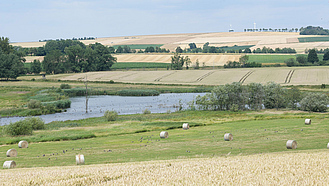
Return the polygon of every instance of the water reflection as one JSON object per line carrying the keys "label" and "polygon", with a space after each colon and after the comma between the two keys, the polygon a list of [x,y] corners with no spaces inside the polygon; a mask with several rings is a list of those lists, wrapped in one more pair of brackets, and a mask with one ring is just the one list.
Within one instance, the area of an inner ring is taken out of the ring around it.
{"label": "water reflection", "polygon": [[[67,112],[38,116],[44,120],[47,123],[55,121],[78,120],[93,117],[99,117],[103,116],[106,110],[114,110],[120,114],[137,114],[143,113],[144,110],[147,109],[151,111],[151,113],[159,113],[172,112],[177,111],[179,104],[180,99],[184,109],[188,108],[188,102],[192,101],[197,95],[205,96],[205,93],[170,93],[168,94],[160,94],[159,96],[145,97],[130,97],[102,95],[98,96],[90,96],[88,103],[88,113],[85,112],[85,97],[78,97],[70,98],[71,102],[71,108],[67,109]],[[11,122],[15,122],[25,117],[12,117],[8,118],[0,118],[0,125],[8,124]]]}

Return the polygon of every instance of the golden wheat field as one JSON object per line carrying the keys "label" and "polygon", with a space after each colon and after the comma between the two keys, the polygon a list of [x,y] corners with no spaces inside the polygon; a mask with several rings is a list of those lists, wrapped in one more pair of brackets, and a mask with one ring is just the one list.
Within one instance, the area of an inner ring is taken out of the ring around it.
{"label": "golden wheat field", "polygon": [[229,154],[224,157],[203,158],[181,159],[161,161],[127,163],[95,165],[58,167],[33,168],[11,169],[0,169],[0,175],[1,185],[327,185],[329,182],[329,161],[328,163],[329,153],[325,150],[317,151],[304,151],[279,153],[261,154],[245,156],[236,156],[230,157]]}
{"label": "golden wheat field", "polygon": [[[202,70],[186,70],[182,71],[176,70],[146,71],[111,71],[99,72],[77,73],[54,75],[47,75],[47,79],[79,81],[83,80],[87,77],[89,81],[107,82],[111,80],[116,82],[131,83],[140,83],[163,84],[177,84],[200,85],[223,85],[227,83],[240,82],[244,84],[248,84],[252,82],[261,83],[266,83],[272,81],[284,85],[312,85],[327,84],[329,80],[329,67],[302,67],[292,68],[288,67],[278,68],[272,67],[274,68],[250,68],[228,69]],[[27,80],[32,78],[41,79],[41,77],[31,76],[19,77],[19,79]]]}
{"label": "golden wheat field", "polygon": [[[242,55],[236,54],[238,55],[216,54],[190,54],[186,55],[182,55],[183,57],[188,56],[193,64],[190,65],[195,66],[197,61],[198,59],[200,67],[201,66],[221,66],[225,65],[228,61],[239,61],[240,56]],[[113,56],[117,58],[117,62],[147,62],[166,63],[171,63],[171,58],[174,54],[121,54],[119,55],[115,55]]]}
{"label": "golden wheat field", "polygon": [[[217,32],[213,33],[200,33],[178,34],[147,35],[137,36],[110,37],[102,38],[97,38],[94,40],[81,40],[86,45],[98,42],[104,45],[110,46],[117,45],[129,45],[152,44],[163,44],[162,48],[166,48],[173,52],[179,45],[182,49],[188,47],[188,44],[193,42],[196,43],[197,47],[201,47],[207,42],[209,42],[211,46],[232,46],[236,45],[240,46],[249,45],[256,45],[251,49],[257,48],[261,48],[264,46],[274,48],[281,48],[288,47],[295,48],[299,52],[303,52],[307,48],[316,48],[320,49],[329,47],[329,42],[315,42],[299,43],[297,38],[306,37],[316,37],[318,36],[299,35],[299,33],[285,32]],[[46,44],[43,42],[23,42],[21,43],[12,43],[13,46],[32,47],[40,47]]]}

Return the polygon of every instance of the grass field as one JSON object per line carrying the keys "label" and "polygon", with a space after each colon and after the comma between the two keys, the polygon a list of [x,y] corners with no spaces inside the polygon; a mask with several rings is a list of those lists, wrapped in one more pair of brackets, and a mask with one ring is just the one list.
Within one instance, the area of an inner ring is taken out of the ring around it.
{"label": "grass field", "polygon": [[292,58],[296,59],[296,55],[295,54],[289,55],[277,55],[273,54],[269,55],[261,55],[256,54],[258,55],[247,55],[249,56],[249,60],[250,62],[265,63],[263,64],[270,63],[284,63],[284,61],[290,58]]}
{"label": "grass field", "polygon": [[[329,181],[327,174],[328,160],[329,156],[326,147],[329,140],[329,117],[325,114],[320,114],[301,112],[267,110],[260,112],[238,112],[198,111],[188,111],[160,114],[134,115],[119,116],[118,121],[108,122],[103,118],[94,118],[78,121],[74,121],[75,125],[69,124],[73,121],[50,123],[48,129],[35,132],[34,136],[17,138],[30,141],[28,149],[19,149],[16,144],[0,146],[0,162],[14,160],[17,165],[15,169],[0,169],[0,179],[4,185],[192,185],[216,185],[220,184],[249,185],[320,185]],[[43,136],[64,136],[68,138],[75,135],[80,135],[85,132],[95,134],[94,138],[75,140],[64,140],[49,142],[30,142]],[[76,166],[75,157],[78,153],[84,155],[85,165]],[[286,142],[291,139],[296,140],[298,145],[297,149],[286,149]],[[4,157],[5,152],[14,147],[18,152],[18,157]],[[225,133],[233,133],[234,141],[224,141],[223,137]],[[162,131],[169,131],[169,138],[161,139],[158,134]],[[187,121],[190,125],[190,130],[183,130],[181,125]],[[312,118],[312,125],[304,125],[304,118]]]}
{"label": "grass field", "polygon": [[[130,49],[146,49],[148,47],[154,47],[155,50],[156,47],[160,47],[164,45],[162,44],[130,44],[132,45],[127,45],[128,47],[130,47]],[[126,45],[116,45],[112,46],[116,49],[120,46],[122,47],[127,46]]]}
{"label": "grass field", "polygon": [[226,47],[219,47],[221,48],[225,50],[225,51],[232,50],[241,50],[239,49],[243,50],[247,48],[250,48],[256,45],[244,45],[240,46],[234,45],[236,46]]}
{"label": "grass field", "polygon": [[303,43],[306,42],[327,42],[329,41],[329,37],[305,37],[301,38],[298,38],[299,42]]}

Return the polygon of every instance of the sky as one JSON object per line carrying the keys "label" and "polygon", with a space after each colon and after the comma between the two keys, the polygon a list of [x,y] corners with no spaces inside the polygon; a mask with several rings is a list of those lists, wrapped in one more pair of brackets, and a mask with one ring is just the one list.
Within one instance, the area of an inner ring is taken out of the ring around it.
{"label": "sky", "polygon": [[257,28],[299,28],[311,25],[329,28],[329,0],[209,0],[205,1],[197,0],[105,0],[0,0],[0,37],[8,37],[11,42],[23,42],[36,41],[48,39],[69,39],[83,37],[108,37],[162,34],[193,33],[226,32],[231,28],[238,32],[242,32],[246,28],[253,28],[255,22]]}

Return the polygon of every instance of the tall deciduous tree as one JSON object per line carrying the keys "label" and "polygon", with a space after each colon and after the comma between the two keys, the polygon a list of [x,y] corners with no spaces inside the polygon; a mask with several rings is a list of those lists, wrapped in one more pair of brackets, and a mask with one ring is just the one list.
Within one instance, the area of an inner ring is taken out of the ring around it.
{"label": "tall deciduous tree", "polygon": [[6,54],[0,50],[0,78],[11,79],[16,79],[20,74],[24,74],[25,72],[24,65],[19,56],[18,56],[13,53]]}
{"label": "tall deciduous tree", "polygon": [[329,60],[329,51],[328,51],[324,54],[323,59],[325,61]]}
{"label": "tall deciduous tree", "polygon": [[32,73],[39,74],[41,71],[42,70],[41,63],[39,60],[34,60],[31,64],[30,70]]}
{"label": "tall deciduous tree", "polygon": [[9,44],[9,38],[5,37],[0,37],[0,51],[1,49],[4,54],[8,54],[14,52],[12,45]]}
{"label": "tall deciduous tree", "polygon": [[315,49],[311,49],[309,52],[308,57],[308,62],[310,62],[314,64],[314,62],[318,62],[319,60]]}
{"label": "tall deciduous tree", "polygon": [[182,53],[184,51],[181,49],[182,48],[178,46],[176,49],[176,53]]}

